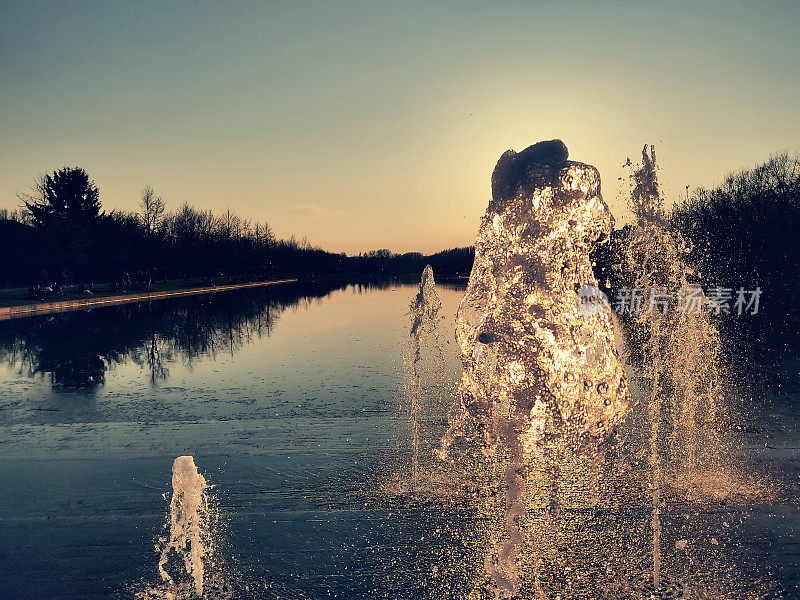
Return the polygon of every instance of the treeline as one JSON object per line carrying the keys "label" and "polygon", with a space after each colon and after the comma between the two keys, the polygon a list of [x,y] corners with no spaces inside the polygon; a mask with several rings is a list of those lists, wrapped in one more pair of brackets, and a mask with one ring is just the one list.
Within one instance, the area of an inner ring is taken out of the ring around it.
{"label": "treeline", "polygon": [[[796,337],[800,318],[800,289],[797,284],[800,273],[800,245],[796,241],[800,218],[800,157],[783,153],[772,157],[763,164],[756,167],[729,174],[721,184],[711,189],[698,188],[674,205],[663,216],[664,226],[670,229],[684,241],[687,260],[695,269],[693,282],[705,289],[720,288],[731,290],[735,300],[738,288],[749,290],[762,289],[757,318],[720,318],[720,324],[725,333],[739,333],[745,331],[765,341],[768,337],[773,342],[786,337]],[[612,299],[631,277],[620,271],[621,258],[629,241],[630,226],[614,230],[609,241],[598,248],[593,257],[598,281]]]}
{"label": "treeline", "polygon": [[800,273],[800,245],[797,240],[800,229],[800,157],[784,153],[773,157],[756,168],[729,174],[722,184],[712,189],[697,189],[693,195],[676,205],[670,214],[670,224],[691,243],[690,259],[698,268],[701,280],[706,285],[753,289],[757,286],[764,290],[763,307],[768,314],[788,316],[798,315],[798,277]]}
{"label": "treeline", "polygon": [[427,256],[417,253],[396,254],[383,249],[356,256],[328,252],[304,240],[277,239],[267,223],[248,220],[227,209],[223,214],[197,209],[186,202],[174,211],[167,211],[163,200],[148,186],[143,189],[138,213],[114,209],[108,213],[102,211],[98,189],[81,168],[65,168],[38,179],[32,194],[22,196],[20,210],[0,212],[0,250],[4,257],[0,269],[0,286],[81,283],[114,281],[124,275],[135,281],[181,278],[222,279],[257,279],[292,276],[394,276],[420,272],[430,262],[439,275],[469,274],[474,256],[473,248],[458,248]]}

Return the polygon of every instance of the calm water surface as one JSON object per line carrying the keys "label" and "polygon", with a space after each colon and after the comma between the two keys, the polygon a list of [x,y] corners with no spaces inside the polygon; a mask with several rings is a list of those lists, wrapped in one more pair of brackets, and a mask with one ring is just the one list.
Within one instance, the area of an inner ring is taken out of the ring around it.
{"label": "calm water surface", "polygon": [[[297,287],[232,293],[1,323],[0,342],[5,359],[0,367],[0,442],[0,514],[5,540],[0,546],[0,598],[76,598],[129,596],[131,583],[157,579],[153,541],[164,522],[172,460],[189,453],[212,484],[224,516],[229,556],[251,575],[274,583],[274,589],[310,597],[367,597],[386,584],[386,573],[375,565],[415,539],[406,528],[424,527],[425,515],[374,507],[369,489],[391,465],[402,470],[410,441],[405,391],[410,319],[407,313],[416,287],[399,285],[377,287],[320,285],[317,290]],[[439,293],[444,305],[441,342],[446,358],[437,375],[439,402],[450,402],[460,369],[451,342],[455,309],[463,292],[440,286]]]}

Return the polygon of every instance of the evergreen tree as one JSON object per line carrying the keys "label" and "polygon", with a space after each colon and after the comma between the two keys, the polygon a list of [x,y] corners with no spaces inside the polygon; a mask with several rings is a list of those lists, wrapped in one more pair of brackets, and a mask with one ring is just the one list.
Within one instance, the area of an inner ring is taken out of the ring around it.
{"label": "evergreen tree", "polygon": [[34,195],[23,199],[24,204],[30,215],[34,226],[38,228],[61,227],[68,225],[92,225],[99,219],[101,206],[98,189],[85,171],[78,167],[66,167],[40,178],[36,183]]}
{"label": "evergreen tree", "polygon": [[21,197],[31,225],[40,231],[44,246],[42,250],[47,259],[47,265],[52,279],[69,280],[76,277],[81,280],[96,275],[92,257],[97,255],[96,241],[98,227],[102,217],[98,188],[83,169],[76,167],[65,167],[41,178],[35,183],[33,195]]}

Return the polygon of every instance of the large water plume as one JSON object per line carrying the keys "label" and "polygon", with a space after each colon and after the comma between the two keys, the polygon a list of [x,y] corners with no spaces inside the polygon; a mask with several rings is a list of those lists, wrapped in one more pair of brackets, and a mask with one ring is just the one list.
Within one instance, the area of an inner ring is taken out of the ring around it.
{"label": "large water plume", "polygon": [[[558,519],[562,465],[571,453],[598,459],[600,447],[629,412],[631,402],[623,369],[616,350],[612,316],[608,306],[599,305],[584,313],[578,291],[598,289],[588,254],[598,238],[609,235],[614,221],[600,194],[600,179],[595,167],[567,160],[567,148],[558,140],[537,144],[518,154],[510,151],[502,156],[492,177],[493,199],[481,223],[476,246],[476,257],[467,290],[458,312],[456,334],[463,361],[461,392],[464,411],[479,422],[487,456],[503,462],[502,477],[505,483],[504,530],[497,535],[496,550],[487,553],[486,568],[499,598],[518,595],[524,583],[523,548],[532,548],[535,556],[543,544],[522,527],[528,511],[526,493],[543,493],[548,523]],[[451,429],[443,440],[442,457],[458,432]],[[541,557],[533,556],[534,572]]]}
{"label": "large water plume", "polygon": [[[598,289],[589,258],[591,247],[611,234],[613,220],[600,194],[599,175],[594,167],[569,161],[562,142],[542,142],[520,153],[504,153],[493,174],[493,199],[481,224],[469,286],[458,312],[456,335],[463,360],[462,411],[443,438],[439,456],[445,458],[469,421],[477,423],[484,454],[503,495],[486,494],[483,506],[486,581],[476,583],[474,598],[560,597],[667,598],[687,594],[729,593],[740,584],[707,519],[685,508],[664,514],[667,501],[678,507],[720,499],[721,488],[742,490],[732,465],[721,460],[726,443],[723,431],[719,337],[708,313],[708,300],[691,285],[697,280],[686,260],[685,243],[667,227],[652,148],[633,169],[631,202],[636,221],[624,243],[619,269],[624,284],[637,291],[640,304],[625,312],[633,395],[617,347],[616,317]],[[700,308],[692,312],[670,304],[665,298],[690,299]],[[678,515],[685,519],[679,529],[674,528]]]}

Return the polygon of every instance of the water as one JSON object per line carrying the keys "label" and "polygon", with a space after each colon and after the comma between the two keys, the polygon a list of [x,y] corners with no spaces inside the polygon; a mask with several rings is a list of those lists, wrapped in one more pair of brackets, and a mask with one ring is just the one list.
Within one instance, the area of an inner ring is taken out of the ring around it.
{"label": "water", "polygon": [[[389,470],[409,473],[410,438],[404,358],[409,355],[408,308],[417,286],[335,286],[225,294],[213,297],[2,323],[2,347],[6,350],[0,398],[2,424],[0,514],[10,542],[2,547],[0,597],[127,597],[129,584],[160,581],[153,544],[160,534],[168,506],[172,460],[190,454],[215,491],[226,525],[230,554],[250,579],[270,581],[273,587],[319,597],[386,587],[394,575],[374,566],[383,551],[397,552],[412,543],[399,528],[417,528],[417,518],[376,498],[378,482]],[[446,328],[451,331],[460,290],[439,286]],[[101,384],[80,376],[99,360],[105,365]],[[437,424],[426,418],[421,432],[429,441]],[[162,359],[157,365],[148,360],[154,343]],[[455,379],[459,368],[454,358],[445,365]]]}
{"label": "water", "polygon": [[663,488],[665,483],[671,483],[673,492],[683,501],[691,501],[690,496],[705,493],[725,479],[739,485],[741,478],[732,463],[724,464],[721,460],[728,438],[721,412],[725,404],[720,382],[720,336],[707,311],[708,301],[702,298],[704,310],[694,313],[680,310],[676,305],[657,305],[656,300],[665,294],[674,298],[687,288],[695,275],[685,259],[687,246],[682,238],[666,226],[663,197],[659,189],[654,147],[644,147],[641,165],[632,170],[631,206],[636,222],[629,234],[624,255],[623,271],[632,275],[632,288],[641,290],[649,309],[632,313],[627,320],[629,344],[639,352],[638,366],[649,390],[647,403],[650,426],[649,439],[650,487],[652,495],[651,527],[652,533],[652,581],[654,590],[661,590],[662,551],[661,544],[662,529],[661,520]]}
{"label": "water", "polygon": [[213,522],[213,509],[209,505],[209,490],[205,478],[200,474],[192,456],[182,456],[175,459],[172,469],[172,492],[168,527],[158,545],[159,554],[158,571],[162,581],[161,587],[149,588],[140,596],[174,598],[188,596],[202,597],[209,590],[206,583],[207,565],[213,562],[214,537]]}
{"label": "water", "polygon": [[[215,561],[214,594],[250,598],[492,598],[491,551],[500,548],[507,513],[503,495],[504,465],[482,455],[473,423],[461,423],[466,437],[453,440],[445,461],[432,456],[449,423],[459,421],[457,385],[462,372],[453,337],[456,308],[465,292],[439,281],[436,290],[441,303],[438,342],[424,345],[416,417],[412,423],[408,366],[414,351],[409,334],[409,304],[420,290],[417,283],[377,287],[330,284],[220,294],[210,297],[72,313],[0,324],[0,477],[0,521],[5,540],[0,545],[0,598],[128,598],[165,591],[164,570],[174,582],[183,580],[179,570],[181,523],[195,523],[186,530]],[[761,497],[718,486],[715,499],[697,489],[698,501],[660,505],[662,562],[659,585],[716,569],[702,584],[704,597],[757,598],[755,591],[773,586],[786,598],[800,598],[800,521],[796,507],[800,429],[797,376],[784,370],[782,389],[761,378],[737,391],[743,413],[732,421],[732,447],[759,483],[767,476],[776,493]],[[650,429],[645,402],[629,421],[631,449],[625,466],[611,460],[600,467],[600,485],[592,489],[586,465],[574,456],[564,458],[557,491],[564,527],[550,531],[545,525],[546,510],[532,511],[518,530],[543,532],[539,537],[523,536],[522,544],[539,543],[542,588],[556,584],[566,599],[627,569],[642,598],[653,581],[635,579],[652,567],[651,503],[645,483],[649,477],[649,437],[633,435]],[[391,483],[412,480],[414,423],[418,425],[418,487]],[[545,507],[548,473],[532,474],[544,493],[533,505]],[[195,512],[176,505],[176,488],[194,499]],[[185,458],[176,481],[173,468],[176,457],[191,457],[195,472]],[[190,575],[185,592],[197,591],[197,578]],[[203,488],[200,500],[186,492]],[[644,398],[644,385],[631,390]]]}
{"label": "water", "polygon": [[[411,416],[412,438],[412,491],[419,489],[420,469],[420,410],[422,402],[423,382],[423,369],[425,365],[423,358],[423,346],[426,334],[436,334],[440,320],[439,315],[442,305],[435,288],[435,282],[432,268],[428,264],[424,269],[417,294],[411,303],[410,308],[411,323],[410,334],[412,342],[411,361]],[[441,343],[439,349],[441,353]]]}

